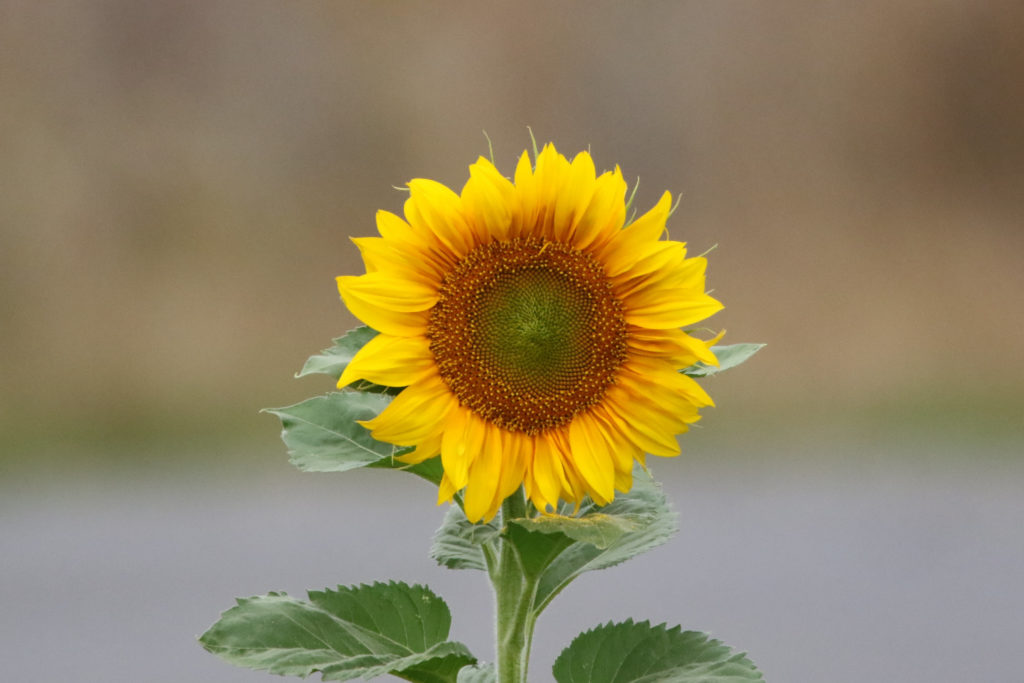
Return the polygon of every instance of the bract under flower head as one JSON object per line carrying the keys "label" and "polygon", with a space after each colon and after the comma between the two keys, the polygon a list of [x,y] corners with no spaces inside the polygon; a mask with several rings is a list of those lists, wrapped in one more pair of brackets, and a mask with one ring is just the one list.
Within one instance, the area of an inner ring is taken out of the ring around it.
{"label": "bract under flower head", "polygon": [[354,315],[379,332],[352,360],[339,380],[339,388],[360,379],[404,389],[379,416],[364,423],[376,439],[416,449],[402,458],[411,464],[440,455],[444,471],[438,499],[447,500],[464,488],[464,510],[472,522],[493,517],[504,499],[521,486],[539,510],[556,506],[559,500],[579,502],[586,494],[602,505],[630,489],[633,463],[647,453],[664,456],[679,454],[676,436],[699,418],[698,409],[713,402],[694,380],[677,371],[698,361],[718,364],[707,343],[681,331],[723,308],[705,292],[705,258],[687,258],[685,244],[663,238],[672,198],[666,192],[650,211],[626,226],[625,183],[619,169],[597,175],[589,153],[581,152],[571,162],[548,144],[533,163],[524,151],[511,182],[483,157],[470,167],[470,178],[459,195],[430,179],[411,180],[403,218],[384,211],[377,214],[378,237],[356,239],[368,273],[337,278],[342,298]]}

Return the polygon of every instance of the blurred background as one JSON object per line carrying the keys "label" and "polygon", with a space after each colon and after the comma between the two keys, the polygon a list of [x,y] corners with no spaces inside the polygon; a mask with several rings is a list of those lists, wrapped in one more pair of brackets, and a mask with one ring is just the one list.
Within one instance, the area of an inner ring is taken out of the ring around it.
{"label": "blurred background", "polygon": [[490,660],[490,599],[484,577],[434,568],[425,551],[442,515],[426,486],[394,474],[303,475],[289,467],[275,418],[258,412],[332,389],[327,379],[293,379],[305,358],[357,323],[338,300],[333,277],[361,271],[351,236],[372,235],[377,208],[400,212],[406,180],[430,176],[458,190],[491,138],[498,167],[510,174],[532,131],[568,155],[589,147],[600,170],[620,164],[645,210],[667,189],[683,197],[669,228],[697,254],[713,246],[708,283],[727,308],[710,321],[733,341],[767,342],[768,347],[743,368],[705,382],[718,404],[684,441],[683,458],[653,463],[681,517],[681,534],[667,546],[625,566],[583,578],[541,621],[534,661],[536,681],[577,630],[629,615],[704,630],[748,652],[772,682],[1013,680],[1019,669],[1007,659],[1024,633],[1024,278],[1024,5],[1016,2],[446,2],[0,2],[0,660],[5,680],[154,681],[278,681],[222,664],[193,641],[238,596],[392,578],[429,583],[450,601],[455,636]]}

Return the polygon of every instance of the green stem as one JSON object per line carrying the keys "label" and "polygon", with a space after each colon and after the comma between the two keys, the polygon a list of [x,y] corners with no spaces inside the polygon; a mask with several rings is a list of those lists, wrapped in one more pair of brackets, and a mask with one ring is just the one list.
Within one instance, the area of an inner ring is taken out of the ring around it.
{"label": "green stem", "polygon": [[[526,575],[516,548],[509,542],[502,540],[490,572],[496,600],[496,635],[497,683],[526,683],[528,665],[536,616],[532,610],[537,588],[537,579]],[[503,526],[507,525],[509,519],[526,517],[526,504],[522,489],[504,501],[501,512]]]}

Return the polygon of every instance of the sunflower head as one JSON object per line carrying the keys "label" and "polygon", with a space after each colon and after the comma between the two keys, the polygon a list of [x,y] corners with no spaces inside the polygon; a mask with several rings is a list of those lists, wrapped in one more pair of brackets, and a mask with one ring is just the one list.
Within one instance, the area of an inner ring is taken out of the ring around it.
{"label": "sunflower head", "polygon": [[588,495],[601,505],[630,488],[633,464],[648,453],[665,456],[679,453],[676,436],[699,418],[698,409],[713,402],[693,379],[677,371],[698,361],[718,364],[707,343],[682,331],[723,308],[705,292],[705,258],[688,258],[685,244],[664,238],[672,197],[666,192],[652,210],[626,224],[626,185],[619,169],[598,175],[588,152],[580,152],[571,162],[548,144],[533,162],[524,151],[510,181],[483,157],[470,167],[470,177],[459,195],[433,180],[411,180],[403,218],[381,210],[376,217],[380,236],[355,239],[365,261],[366,275],[338,277],[339,293],[353,314],[379,333],[352,360],[338,381],[341,388],[359,379],[403,389],[380,415],[364,423],[376,439],[416,449],[402,458],[412,464],[440,455],[444,471],[438,500],[448,500],[464,489],[464,509],[471,522],[493,517],[504,499],[521,486],[539,510],[556,507],[559,500],[578,502]]}

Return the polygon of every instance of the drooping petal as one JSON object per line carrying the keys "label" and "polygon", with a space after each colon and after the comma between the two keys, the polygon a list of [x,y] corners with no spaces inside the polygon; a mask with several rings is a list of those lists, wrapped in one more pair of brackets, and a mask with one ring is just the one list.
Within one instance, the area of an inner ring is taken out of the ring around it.
{"label": "drooping petal", "polygon": [[494,496],[488,509],[488,517],[493,516],[506,498],[519,489],[524,480],[525,461],[530,454],[528,453],[532,440],[512,432],[500,430],[499,434],[502,444],[502,467],[501,474]]}
{"label": "drooping petal", "polygon": [[500,481],[503,455],[500,429],[488,424],[485,429],[485,437],[480,451],[474,459],[470,466],[464,501],[464,511],[470,522],[477,522],[484,518],[490,510]]}
{"label": "drooping petal", "polygon": [[460,490],[467,485],[470,465],[483,449],[486,427],[486,423],[468,409],[457,405],[453,410],[446,425],[441,447],[442,464],[456,490]]}
{"label": "drooping petal", "polygon": [[574,419],[569,428],[569,437],[573,460],[580,474],[585,480],[590,491],[597,494],[597,498],[609,501],[614,498],[614,466],[609,444],[600,428],[589,413],[582,413]]}
{"label": "drooping petal", "polygon": [[562,462],[549,438],[542,434],[534,438],[532,465],[531,471],[533,484],[532,490],[529,494],[535,505],[542,510],[549,506],[557,508],[558,501],[563,492],[571,489],[566,478]]}
{"label": "drooping petal", "polygon": [[458,489],[453,485],[447,474],[444,474],[439,485],[438,497],[437,504],[440,505],[446,502],[451,502]]}
{"label": "drooping petal", "polygon": [[562,464],[567,489],[563,491],[562,497],[566,500],[580,502],[588,492],[586,484],[572,459],[569,439],[568,428],[552,430],[546,434],[553,452]]}

